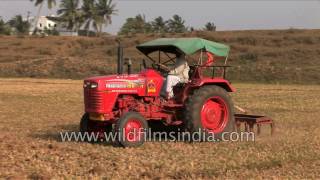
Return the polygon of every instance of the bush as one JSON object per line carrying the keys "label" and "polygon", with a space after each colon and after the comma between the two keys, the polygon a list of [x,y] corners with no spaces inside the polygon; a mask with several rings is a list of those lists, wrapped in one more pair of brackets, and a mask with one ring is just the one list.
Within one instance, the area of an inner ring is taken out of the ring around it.
{"label": "bush", "polygon": [[96,33],[94,31],[86,30],[79,30],[78,33],[79,36],[87,36],[92,37],[96,36]]}
{"label": "bush", "polygon": [[51,29],[45,29],[44,32],[47,36],[48,35],[59,36],[59,32],[55,29],[49,30]]}

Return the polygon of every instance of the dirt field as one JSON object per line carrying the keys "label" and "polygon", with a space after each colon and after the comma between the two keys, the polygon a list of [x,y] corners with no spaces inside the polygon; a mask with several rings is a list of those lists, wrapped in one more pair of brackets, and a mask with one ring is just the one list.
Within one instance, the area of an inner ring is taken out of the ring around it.
{"label": "dirt field", "polygon": [[274,118],[277,125],[277,131],[274,137],[270,137],[268,128],[263,129],[263,134],[257,137],[256,142],[197,143],[149,142],[140,148],[130,149],[117,148],[104,144],[95,144],[75,142],[60,142],[59,131],[76,131],[83,110],[82,91],[82,82],[71,80],[19,79],[10,79],[2,78],[0,82],[0,163],[0,178],[13,177],[19,179],[24,177],[33,178],[42,178],[55,177],[98,176],[118,178],[179,178],[237,178],[320,178],[320,100],[320,86],[316,85],[273,85],[233,84],[239,91],[233,95],[235,103],[253,111],[251,112],[266,114]]}
{"label": "dirt field", "polygon": [[74,79],[81,79],[85,77],[96,75],[113,74],[116,70],[116,46],[115,38],[120,38],[125,48],[125,57],[131,57],[136,70],[141,63],[142,58],[146,58],[139,53],[135,48],[136,45],[152,39],[163,37],[201,37],[206,39],[224,43],[231,46],[231,50],[229,58],[229,64],[234,67],[228,70],[228,78],[233,81],[244,82],[287,83],[312,84],[316,84],[320,85],[319,77],[320,71],[320,30],[298,30],[291,29],[287,30],[247,31],[211,32],[199,32],[176,34],[144,34],[120,37],[104,37],[98,38],[76,37],[28,37],[0,36],[0,77],[30,77]]}

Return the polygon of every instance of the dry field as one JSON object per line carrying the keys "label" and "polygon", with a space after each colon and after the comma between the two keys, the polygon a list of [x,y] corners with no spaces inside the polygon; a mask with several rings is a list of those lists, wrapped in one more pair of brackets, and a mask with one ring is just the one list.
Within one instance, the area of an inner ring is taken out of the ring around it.
{"label": "dry field", "polygon": [[76,131],[83,110],[82,91],[82,81],[66,80],[22,79],[10,79],[2,78],[0,84],[0,178],[12,177],[17,179],[26,178],[72,177],[83,176],[91,177],[134,178],[201,178],[205,179],[218,178],[315,178],[320,178],[320,85],[274,85],[252,84],[233,84],[239,91],[233,95],[234,102],[239,105],[251,110],[251,112],[266,114],[274,118],[277,126],[277,133],[272,137],[268,135],[269,129],[263,127],[263,134],[257,137],[256,142],[191,143],[155,142],[149,142],[140,148],[130,149],[116,148],[106,144],[95,144],[75,142],[61,142],[58,133],[62,131]]}

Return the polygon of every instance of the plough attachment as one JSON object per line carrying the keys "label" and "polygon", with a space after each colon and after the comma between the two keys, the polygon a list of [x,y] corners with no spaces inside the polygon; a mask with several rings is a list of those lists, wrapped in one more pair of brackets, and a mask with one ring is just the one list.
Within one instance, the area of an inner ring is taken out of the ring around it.
{"label": "plough attachment", "polygon": [[243,124],[246,132],[253,132],[254,126],[255,124],[257,127],[257,134],[259,135],[261,132],[261,126],[264,125],[270,125],[271,131],[271,135],[275,134],[274,133],[274,123],[272,119],[266,116],[253,115],[241,114],[235,114],[236,127],[238,132],[241,130],[241,124]]}
{"label": "plough attachment", "polygon": [[254,131],[254,127],[256,124],[257,128],[257,134],[259,135],[261,132],[261,126],[264,125],[269,125],[271,130],[271,135],[275,134],[274,133],[275,126],[273,121],[270,117],[258,115],[251,115],[247,114],[247,111],[237,106],[234,107],[243,113],[244,114],[235,114],[236,129],[238,133],[239,132],[241,131],[241,126],[243,123],[244,129],[244,131],[248,132],[252,132]]}

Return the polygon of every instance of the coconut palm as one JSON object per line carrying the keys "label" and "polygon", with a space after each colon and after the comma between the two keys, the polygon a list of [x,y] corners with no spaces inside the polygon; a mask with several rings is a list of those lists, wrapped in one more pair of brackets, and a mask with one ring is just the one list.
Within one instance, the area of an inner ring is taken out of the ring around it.
{"label": "coconut palm", "polygon": [[27,20],[23,20],[22,16],[20,15],[16,15],[18,16],[13,17],[8,23],[11,27],[15,29],[15,31],[19,34],[25,34],[29,32],[30,24]]}
{"label": "coconut palm", "polygon": [[206,22],[205,29],[207,31],[216,31],[216,27],[214,23],[212,22],[208,22],[207,24]]}
{"label": "coconut palm", "polygon": [[114,4],[113,5],[112,0],[98,0],[97,4],[96,5],[97,14],[99,18],[99,20],[97,23],[98,31],[99,35],[102,31],[103,24],[104,25],[106,26],[112,23],[112,19],[111,17],[112,15],[116,15],[116,12],[119,11],[115,9],[116,4]]}
{"label": "coconut palm", "polygon": [[178,15],[174,15],[168,22],[168,27],[169,25],[170,32],[174,32],[179,33],[185,32],[187,31],[187,27],[184,25],[185,21]]}
{"label": "coconut palm", "polygon": [[1,17],[0,18],[0,34],[10,35],[10,27],[5,23]]}
{"label": "coconut palm", "polygon": [[63,23],[66,27],[68,29],[74,31],[78,31],[79,27],[80,28],[82,21],[81,10],[80,12],[79,5],[79,0],[62,0],[60,5],[60,9],[57,12],[58,15],[60,15],[60,18]]}
{"label": "coconut palm", "polygon": [[107,25],[112,23],[111,16],[115,14],[116,14],[115,4],[112,4],[112,0],[98,0],[97,2],[94,0],[83,0],[83,4],[81,9],[83,13],[82,16],[84,19],[84,27],[87,32],[89,31],[90,27],[94,28],[98,34],[101,34],[103,25]]}
{"label": "coconut palm", "polygon": [[31,2],[35,2],[35,6],[39,6],[39,8],[37,14],[37,15],[34,26],[35,27],[34,31],[34,35],[35,34],[37,30],[37,26],[40,16],[41,11],[43,7],[44,2],[46,1],[47,3],[48,8],[50,9],[54,6],[56,5],[56,0],[30,0]]}
{"label": "coconut palm", "polygon": [[160,16],[156,18],[151,22],[152,28],[152,29],[154,32],[161,33],[168,32],[167,21],[164,21],[162,17]]}
{"label": "coconut palm", "polygon": [[97,23],[99,20],[98,14],[97,13],[97,9],[93,0],[83,0],[83,3],[81,8],[82,14],[84,28],[87,32],[87,36],[90,28],[91,27],[92,27],[96,30],[98,29],[97,24]]}
{"label": "coconut palm", "polygon": [[145,15],[139,14],[134,17],[128,18],[127,18],[125,23],[123,24],[118,33],[120,35],[126,35],[130,33],[134,34],[139,33],[150,33],[152,29],[152,27],[150,23],[146,21]]}

